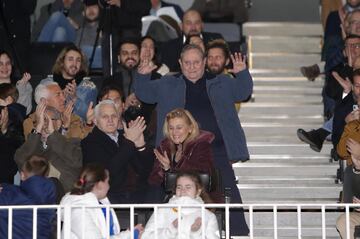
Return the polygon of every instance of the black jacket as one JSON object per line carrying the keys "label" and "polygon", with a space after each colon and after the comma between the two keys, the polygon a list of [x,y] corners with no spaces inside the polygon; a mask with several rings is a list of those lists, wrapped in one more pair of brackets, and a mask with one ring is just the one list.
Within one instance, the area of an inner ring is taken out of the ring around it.
{"label": "black jacket", "polygon": [[332,138],[332,142],[334,146],[334,148],[336,148],[339,141],[344,130],[344,128],[346,124],[345,119],[348,114],[353,111],[353,105],[357,103],[354,100],[352,92],[351,92],[335,107],[333,123]]}
{"label": "black jacket", "polygon": [[112,203],[118,203],[122,200],[113,196],[121,194],[127,191],[129,191],[127,182],[128,176],[128,168],[131,167],[142,180],[148,176],[153,164],[152,150],[147,148],[146,150],[139,152],[133,143],[125,138],[122,134],[119,134],[118,139],[118,145],[107,135],[95,126],[93,130],[88,136],[82,140],[81,145],[83,156],[83,161],[84,165],[95,162],[104,165],[109,170],[110,176],[110,186],[109,197]]}
{"label": "black jacket", "polygon": [[[160,48],[161,52],[161,56],[162,62],[168,66],[171,72],[179,72],[180,70],[180,66],[178,62],[180,55],[182,49],[184,45],[183,36],[181,36],[177,38],[169,41],[162,44]],[[205,46],[209,41],[221,38],[222,39],[223,39],[222,35],[217,33],[202,32],[202,35]]]}

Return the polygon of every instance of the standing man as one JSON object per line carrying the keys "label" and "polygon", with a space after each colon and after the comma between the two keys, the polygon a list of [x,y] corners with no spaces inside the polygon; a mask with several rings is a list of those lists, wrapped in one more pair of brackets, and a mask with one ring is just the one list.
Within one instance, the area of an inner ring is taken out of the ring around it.
{"label": "standing man", "polygon": [[37,0],[2,0],[0,3],[0,49],[5,49],[9,51],[12,55],[15,60],[16,69],[20,71],[16,74],[20,75],[27,70],[28,64],[28,56],[29,54],[31,33],[30,32],[31,28],[30,23],[30,16],[34,11],[36,6]]}
{"label": "standing man", "polygon": [[[190,111],[203,130],[211,131],[216,137],[212,144],[215,167],[219,169],[221,174],[224,188],[227,187],[231,188],[232,203],[241,203],[241,199],[240,194],[235,182],[235,176],[231,164],[233,162],[249,160],[249,155],[246,143],[245,135],[238,118],[234,105],[236,101],[245,100],[252,92],[253,85],[252,78],[241,55],[237,53],[231,56],[234,68],[228,71],[234,74],[236,78],[232,78],[222,74],[214,77],[205,72],[206,59],[203,52],[199,46],[189,44],[182,49],[179,62],[181,68],[182,74],[170,76],[165,76],[158,80],[150,81],[150,73],[156,67],[151,64],[149,60],[144,60],[138,68],[138,75],[135,81],[135,91],[138,97],[143,101],[147,103],[157,103],[157,143],[158,145],[162,138],[161,130],[167,113],[176,108],[184,108]],[[249,231],[242,211],[240,212],[232,212],[230,217],[231,235],[247,235]]]}

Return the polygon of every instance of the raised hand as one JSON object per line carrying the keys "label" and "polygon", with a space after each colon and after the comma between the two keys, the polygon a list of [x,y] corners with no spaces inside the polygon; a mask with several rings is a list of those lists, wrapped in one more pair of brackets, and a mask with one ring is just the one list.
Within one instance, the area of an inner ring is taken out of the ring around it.
{"label": "raised hand", "polygon": [[42,98],[36,108],[35,114],[36,118],[36,131],[40,133],[41,132],[45,124],[45,118],[46,104],[46,100]]}
{"label": "raised hand", "polygon": [[153,63],[149,57],[144,57],[144,59],[142,59],[139,66],[138,67],[138,73],[143,74],[150,74],[153,70],[157,68],[158,67],[154,64]]}
{"label": "raised hand", "polygon": [[66,99],[70,99],[71,101],[75,101],[76,97],[76,86],[77,88],[75,80],[72,80],[72,82],[67,84],[64,90],[64,92]]}
{"label": "raised hand", "polygon": [[25,72],[22,77],[18,82],[19,84],[23,84],[22,85],[27,83],[31,78],[31,77],[30,73]]}
{"label": "raised hand", "polygon": [[172,223],[172,225],[176,228],[178,228],[178,219],[175,219]]}
{"label": "raised hand", "polygon": [[95,114],[94,116],[93,102],[90,102],[86,115],[86,124],[90,125],[94,122]]}
{"label": "raised hand", "polygon": [[125,102],[125,109],[129,108],[131,106],[137,106],[141,105],[141,103],[136,96],[135,93],[132,93],[126,97]]}
{"label": "raised hand", "polygon": [[233,53],[235,54],[231,54],[230,57],[233,65],[233,69],[229,69],[229,73],[230,72],[235,74],[240,72],[241,71],[246,69],[246,56],[242,56],[241,53]]}
{"label": "raised hand", "polygon": [[74,102],[70,102],[66,105],[65,110],[62,114],[61,117],[63,127],[68,128],[70,126],[71,120],[71,116],[74,106]]}
{"label": "raised hand", "polygon": [[46,121],[47,119],[47,123],[48,122],[46,131],[48,135],[51,135],[55,130],[53,121],[50,116],[46,113],[44,114]]}
{"label": "raised hand", "polygon": [[334,71],[331,73],[333,76],[342,87],[344,92],[347,93],[349,93],[350,92],[352,88],[352,84],[348,77],[345,78],[347,79],[343,79],[337,72]]}
{"label": "raised hand", "polygon": [[170,169],[170,160],[166,152],[166,151],[162,154],[156,149],[154,149],[154,153],[159,162],[160,163],[162,168],[166,171],[166,170]]}
{"label": "raised hand", "polygon": [[138,118],[133,121],[131,121],[128,128],[124,121],[123,123],[124,133],[124,137],[134,143],[136,147],[141,147],[146,144],[145,143],[144,137],[143,133],[146,127],[144,117],[136,117]]}

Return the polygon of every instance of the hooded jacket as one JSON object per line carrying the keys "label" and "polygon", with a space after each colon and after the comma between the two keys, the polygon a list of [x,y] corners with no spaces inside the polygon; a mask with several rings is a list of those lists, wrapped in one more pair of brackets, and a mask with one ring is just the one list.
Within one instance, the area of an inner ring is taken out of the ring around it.
{"label": "hooded jacket", "polygon": [[[20,186],[5,184],[2,185],[3,188],[0,194],[0,205],[47,205],[54,204],[56,199],[56,189],[54,184],[50,179],[39,176],[33,176],[22,182]],[[13,209],[13,222],[12,227],[13,239],[23,239],[32,238],[33,218],[33,210],[25,210]],[[52,221],[55,215],[55,209],[37,209],[37,238],[42,239],[48,239],[52,230]],[[8,238],[8,210],[0,210],[0,238]]]}

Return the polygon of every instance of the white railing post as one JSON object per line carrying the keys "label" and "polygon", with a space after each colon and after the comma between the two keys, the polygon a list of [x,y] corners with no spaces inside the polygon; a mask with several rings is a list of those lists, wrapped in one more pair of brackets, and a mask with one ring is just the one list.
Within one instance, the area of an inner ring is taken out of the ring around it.
{"label": "white railing post", "polygon": [[226,204],[225,207],[225,229],[226,239],[230,239],[230,219],[229,208],[229,204]]}
{"label": "white railing post", "polygon": [[71,206],[67,205],[65,206],[64,207],[64,222],[63,226],[64,234],[64,239],[70,239],[71,237],[71,210],[72,210]]}
{"label": "white railing post", "polygon": [[205,219],[205,209],[203,204],[201,207],[201,225],[202,235],[202,239],[205,239],[205,225],[204,227]]}
{"label": "white railing post", "polygon": [[110,210],[109,205],[106,205],[105,209],[106,219],[105,217],[106,221],[106,229],[107,227],[106,234],[106,238],[109,239],[110,237]]}
{"label": "white railing post", "polygon": [[253,207],[251,204],[249,207],[249,213],[250,229],[250,239],[253,239],[254,236],[253,231],[254,230],[253,225]]}
{"label": "white railing post", "polygon": [[274,205],[273,207],[273,211],[274,215],[273,213],[274,227],[274,238],[277,239],[278,237],[278,232],[277,217],[277,205]]}
{"label": "white railing post", "polygon": [[345,215],[346,219],[346,239],[350,239],[350,218],[349,209],[349,205],[344,206],[346,207]]}
{"label": "white railing post", "polygon": [[61,238],[61,212],[62,214],[61,209],[61,208],[59,205],[57,208],[57,238]]}
{"label": "white railing post", "polygon": [[[82,206],[81,209],[81,223],[82,221],[81,226],[81,235],[82,239],[86,239],[85,236],[85,222],[84,224],[85,220],[85,206]],[[74,210],[73,208],[72,210]]]}
{"label": "white railing post", "polygon": [[12,228],[13,214],[13,210],[14,209],[10,208],[8,210],[8,239],[12,239]]}
{"label": "white railing post", "polygon": [[134,239],[134,206],[131,206],[130,209],[130,227],[131,235],[130,233],[131,237],[129,238]]}
{"label": "white railing post", "polygon": [[301,207],[299,204],[297,207],[297,213],[298,229],[298,239],[301,239],[302,237],[302,221],[301,223],[302,218],[301,215],[302,217],[301,212]]}
{"label": "white railing post", "polygon": [[159,206],[155,205],[154,210],[154,223],[155,227],[154,225],[155,233],[155,239],[158,239],[158,219],[157,221],[158,215],[158,207]]}
{"label": "white railing post", "polygon": [[35,206],[33,209],[33,237],[31,238],[36,239],[37,237],[37,209]]}
{"label": "white railing post", "polygon": [[182,211],[182,207],[181,204],[178,208],[178,216],[177,214],[178,218],[178,239],[180,239],[180,238],[181,232],[180,234],[182,227],[182,222],[181,215]]}
{"label": "white railing post", "polygon": [[322,238],[325,239],[326,239],[326,224],[325,211],[325,207],[323,204],[321,207],[322,224]]}

